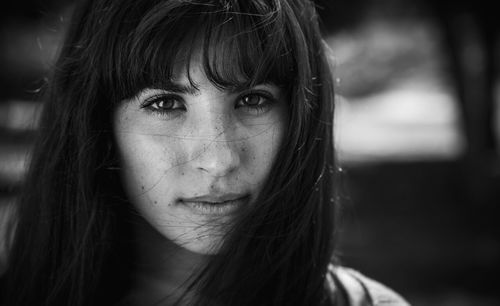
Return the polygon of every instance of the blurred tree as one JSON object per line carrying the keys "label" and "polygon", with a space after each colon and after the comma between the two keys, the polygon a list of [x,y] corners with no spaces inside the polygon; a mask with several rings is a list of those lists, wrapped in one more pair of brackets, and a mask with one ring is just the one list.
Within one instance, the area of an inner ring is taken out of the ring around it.
{"label": "blurred tree", "polygon": [[454,85],[463,120],[463,130],[467,145],[463,166],[463,175],[464,185],[468,192],[468,202],[476,207],[481,207],[487,211],[475,209],[472,214],[492,231],[500,235],[499,229],[493,225],[498,214],[498,203],[494,202],[499,198],[500,166],[500,157],[497,139],[495,135],[496,97],[496,85],[499,80],[499,52],[500,24],[494,2],[484,1],[463,1],[441,0],[437,1],[423,0],[442,28],[451,74],[451,79]]}
{"label": "blurred tree", "polygon": [[489,155],[494,155],[497,150],[494,133],[495,97],[495,83],[499,76],[498,71],[498,42],[500,25],[494,3],[483,1],[461,1],[442,0],[438,1],[425,1],[435,16],[443,31],[456,89],[459,103],[462,109],[464,120],[464,130],[468,143],[468,155],[474,159],[481,159]]}

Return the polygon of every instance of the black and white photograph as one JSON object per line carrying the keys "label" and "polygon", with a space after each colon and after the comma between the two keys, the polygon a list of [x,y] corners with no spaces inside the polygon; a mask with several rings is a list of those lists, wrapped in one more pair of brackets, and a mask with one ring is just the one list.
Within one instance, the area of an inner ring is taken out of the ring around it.
{"label": "black and white photograph", "polygon": [[500,23],[495,2],[459,0],[2,0],[0,10],[0,306],[468,306],[499,306],[500,296],[497,277],[500,273]]}

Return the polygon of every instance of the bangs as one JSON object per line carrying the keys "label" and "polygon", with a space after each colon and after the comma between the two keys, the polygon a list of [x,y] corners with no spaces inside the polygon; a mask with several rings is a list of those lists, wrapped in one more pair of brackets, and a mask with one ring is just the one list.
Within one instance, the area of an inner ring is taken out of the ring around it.
{"label": "bangs", "polygon": [[252,1],[252,3],[235,2],[231,5],[211,4],[196,4],[190,1],[169,1],[158,4],[141,16],[137,24],[126,33],[127,38],[114,44],[116,48],[113,53],[118,56],[112,58],[115,73],[111,78],[110,88],[117,90],[114,95],[115,101],[133,96],[146,87],[167,88],[177,76],[173,73],[185,72],[192,86],[196,87],[190,76],[190,65],[195,61],[201,64],[208,80],[217,87],[223,89],[249,87],[264,83],[272,83],[278,86],[286,86],[292,82],[297,70],[291,46],[292,39],[287,36],[281,10],[268,4]]}

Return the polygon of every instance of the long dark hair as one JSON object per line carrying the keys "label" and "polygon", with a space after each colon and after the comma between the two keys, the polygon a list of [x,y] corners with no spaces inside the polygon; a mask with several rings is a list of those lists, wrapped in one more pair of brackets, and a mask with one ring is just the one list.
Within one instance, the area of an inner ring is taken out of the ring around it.
{"label": "long dark hair", "polygon": [[301,0],[86,0],[77,8],[49,85],[39,132],[24,190],[18,204],[15,236],[10,252],[2,300],[8,305],[110,305],[117,302],[127,289],[127,265],[130,261],[120,235],[126,234],[129,209],[119,180],[119,166],[112,133],[111,114],[121,100],[131,97],[143,88],[171,80],[173,63],[183,56],[189,56],[200,36],[204,70],[210,81],[221,88],[271,82],[286,89],[289,102],[287,131],[275,164],[264,188],[252,209],[237,217],[219,252],[193,280],[197,305],[321,305],[326,302],[324,285],[327,266],[331,261],[335,243],[335,171],[332,128],[334,98],[332,78],[319,30],[317,15],[311,1]]}

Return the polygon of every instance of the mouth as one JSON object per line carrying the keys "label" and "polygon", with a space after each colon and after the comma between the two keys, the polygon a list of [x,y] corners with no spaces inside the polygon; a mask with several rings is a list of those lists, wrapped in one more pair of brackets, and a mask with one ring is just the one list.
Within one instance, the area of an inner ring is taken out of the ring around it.
{"label": "mouth", "polygon": [[182,198],[178,200],[179,203],[187,207],[192,211],[197,214],[204,215],[210,215],[219,216],[228,215],[235,212],[240,208],[248,204],[250,196],[246,194],[242,195],[228,194],[226,195],[216,196],[210,195],[198,197],[188,198]]}

